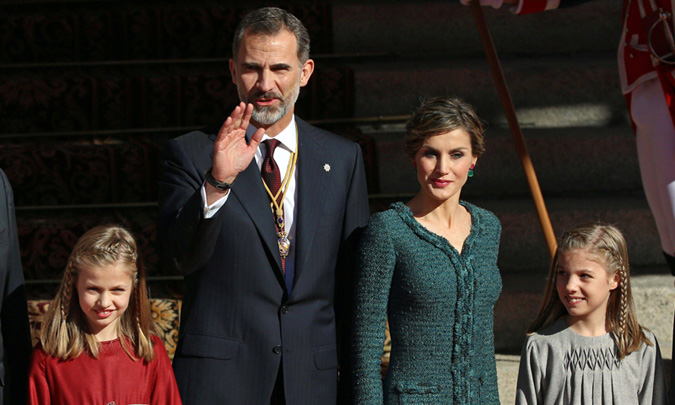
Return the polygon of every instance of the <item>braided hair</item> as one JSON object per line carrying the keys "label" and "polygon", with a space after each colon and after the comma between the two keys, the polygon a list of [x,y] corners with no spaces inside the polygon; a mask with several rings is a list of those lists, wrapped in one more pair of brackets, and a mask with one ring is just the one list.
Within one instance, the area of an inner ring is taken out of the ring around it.
{"label": "braided hair", "polygon": [[621,359],[640,348],[642,344],[654,345],[645,335],[643,330],[638,323],[634,308],[630,284],[630,273],[627,249],[625,240],[620,230],[612,225],[598,224],[589,224],[576,227],[564,233],[552,262],[543,301],[536,319],[528,328],[527,333],[531,334],[545,328],[567,313],[566,309],[558,297],[556,289],[559,259],[561,254],[575,250],[584,250],[598,257],[611,278],[617,275],[619,280],[618,287],[610,292],[606,314],[606,326],[617,346],[618,356]]}
{"label": "braided hair", "polygon": [[154,350],[151,336],[155,331],[151,319],[145,276],[145,270],[139,256],[136,242],[130,232],[121,227],[113,225],[97,226],[85,233],[77,242],[70,256],[58,291],[47,312],[40,334],[40,342],[44,351],[48,354],[64,360],[76,357],[85,351],[94,358],[98,357],[99,343],[96,337],[89,330],[88,322],[80,307],[77,292],[77,282],[80,269],[87,267],[103,267],[113,264],[119,264],[128,271],[132,279],[132,288],[129,306],[120,319],[118,327],[118,334],[123,349],[131,359],[142,358],[150,362],[154,357]]}

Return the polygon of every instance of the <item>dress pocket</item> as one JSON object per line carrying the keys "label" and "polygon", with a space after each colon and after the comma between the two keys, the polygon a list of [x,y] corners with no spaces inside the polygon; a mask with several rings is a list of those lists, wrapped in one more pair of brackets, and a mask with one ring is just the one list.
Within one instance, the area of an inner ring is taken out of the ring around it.
{"label": "dress pocket", "polygon": [[395,387],[395,392],[397,399],[396,403],[401,405],[424,404],[440,404],[451,403],[450,391],[437,385],[431,384],[420,383],[418,384],[397,384]]}

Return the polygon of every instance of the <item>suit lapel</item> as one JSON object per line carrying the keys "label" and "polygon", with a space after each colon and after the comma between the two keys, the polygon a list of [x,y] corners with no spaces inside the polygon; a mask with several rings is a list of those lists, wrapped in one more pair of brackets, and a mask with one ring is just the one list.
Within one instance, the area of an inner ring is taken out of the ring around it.
{"label": "suit lapel", "polygon": [[322,213],[323,201],[327,193],[327,188],[331,185],[324,173],[324,164],[329,163],[327,152],[316,142],[312,127],[296,117],[298,124],[299,137],[298,154],[298,188],[296,242],[297,249],[295,260],[295,286],[302,273],[312,250],[312,245]]}
{"label": "suit lapel", "polygon": [[281,267],[281,261],[278,249],[274,219],[270,207],[270,203],[262,183],[260,172],[254,159],[246,169],[238,175],[233,185],[232,192],[246,212],[257,229],[261,239],[276,263],[276,269],[275,273],[280,277],[283,285],[283,279]]}

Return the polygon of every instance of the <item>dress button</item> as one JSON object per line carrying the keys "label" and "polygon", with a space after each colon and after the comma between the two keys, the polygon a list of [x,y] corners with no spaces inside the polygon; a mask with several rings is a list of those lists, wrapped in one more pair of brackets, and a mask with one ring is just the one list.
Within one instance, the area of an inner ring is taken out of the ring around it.
{"label": "dress button", "polygon": [[272,350],[274,354],[280,354],[282,351],[282,347],[280,345],[276,345],[278,346],[275,346]]}
{"label": "dress button", "polygon": [[281,313],[284,314],[288,314],[290,311],[288,306],[284,305],[281,308]]}

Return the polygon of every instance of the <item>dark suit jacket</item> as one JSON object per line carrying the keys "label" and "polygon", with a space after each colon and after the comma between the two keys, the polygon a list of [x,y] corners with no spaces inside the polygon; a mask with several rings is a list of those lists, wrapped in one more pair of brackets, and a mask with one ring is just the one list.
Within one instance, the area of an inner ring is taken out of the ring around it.
{"label": "dark suit jacket", "polygon": [[213,146],[218,129],[193,132],[168,142],[163,149],[159,187],[160,191],[159,252],[165,262],[185,275],[185,293],[178,346],[174,361],[174,370],[184,404],[268,404],[279,368],[282,363],[287,404],[335,403],[338,361],[335,304],[336,278],[345,276],[350,269],[339,264],[347,255],[346,248],[352,235],[367,223],[369,215],[364,171],[360,148],[355,143],[309,125],[296,117],[299,133],[298,157],[296,239],[293,244],[295,251],[295,280],[289,297],[283,278],[269,199],[263,187],[259,169],[254,160],[236,179],[226,203],[212,219],[203,219],[200,188],[204,180],[203,173],[211,166]]}
{"label": "dark suit jacket", "polygon": [[0,169],[0,328],[2,333],[0,337],[0,404],[26,404],[28,370],[32,348],[29,329],[24,281],[20,257],[17,228],[14,212],[13,194],[8,180],[4,172]]}

